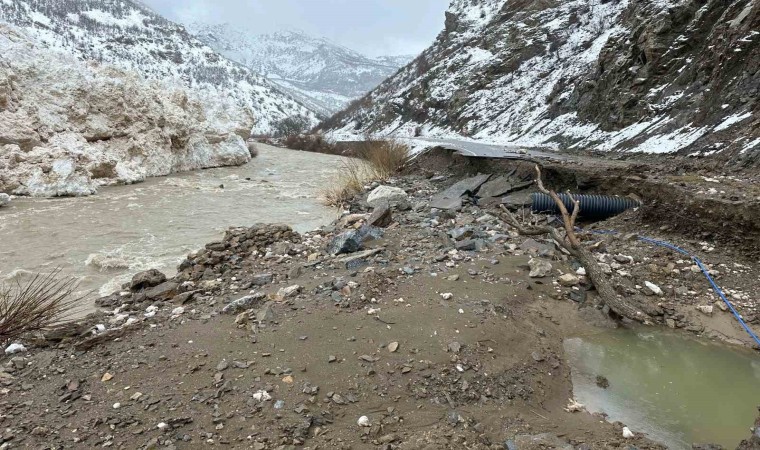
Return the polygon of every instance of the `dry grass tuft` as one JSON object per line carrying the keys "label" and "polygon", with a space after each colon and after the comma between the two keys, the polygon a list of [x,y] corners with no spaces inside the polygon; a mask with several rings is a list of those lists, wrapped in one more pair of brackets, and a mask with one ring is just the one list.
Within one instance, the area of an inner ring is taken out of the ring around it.
{"label": "dry grass tuft", "polygon": [[357,156],[369,162],[374,168],[381,179],[386,179],[397,173],[409,160],[409,147],[396,141],[388,140],[379,140],[369,139],[360,144],[357,150]]}
{"label": "dry grass tuft", "polygon": [[82,298],[73,295],[78,283],[74,278],[59,278],[60,269],[56,269],[48,275],[38,274],[26,282],[6,283],[0,284],[0,342],[10,341],[26,333],[40,331],[62,322],[70,316]]}
{"label": "dry grass tuft", "polygon": [[356,153],[358,158],[346,159],[342,161],[341,166],[332,183],[321,190],[320,197],[326,205],[339,207],[344,205],[364,190],[365,185],[374,181],[385,180],[397,173],[409,159],[409,148],[394,141],[368,140],[359,145]]}

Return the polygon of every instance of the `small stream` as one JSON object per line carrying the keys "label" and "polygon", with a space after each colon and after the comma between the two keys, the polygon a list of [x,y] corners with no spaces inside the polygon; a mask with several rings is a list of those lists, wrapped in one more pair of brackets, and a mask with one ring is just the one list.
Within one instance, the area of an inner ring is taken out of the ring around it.
{"label": "small stream", "polygon": [[17,198],[0,210],[0,280],[23,279],[31,274],[60,268],[62,273],[80,278],[80,289],[106,295],[116,290],[136,272],[155,267],[171,276],[186,254],[222,237],[224,230],[232,226],[249,226],[257,222],[287,223],[301,233],[331,222],[336,216],[336,210],[321,205],[317,199],[320,188],[330,181],[339,166],[340,157],[281,149],[259,144],[260,155],[244,166],[220,168],[175,174],[167,177],[153,178],[139,184],[101,188],[98,194],[90,197],[45,199],[35,198]]}
{"label": "small stream", "polygon": [[[639,329],[608,330],[589,336],[567,339],[564,344],[566,356],[571,367],[575,398],[592,412],[604,412],[609,416],[607,420],[624,422],[634,433],[644,433],[652,440],[663,443],[672,449],[691,449],[692,443],[714,443],[733,449],[743,439],[748,437],[760,404],[760,357],[757,352],[699,340],[663,330]],[[598,374],[609,379],[609,386],[605,390],[597,385]]]}

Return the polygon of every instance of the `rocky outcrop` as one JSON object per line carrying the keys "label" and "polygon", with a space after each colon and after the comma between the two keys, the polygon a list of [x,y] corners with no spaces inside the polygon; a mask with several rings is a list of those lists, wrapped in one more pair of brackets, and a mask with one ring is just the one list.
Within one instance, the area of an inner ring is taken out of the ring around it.
{"label": "rocky outcrop", "polygon": [[182,90],[146,81],[131,73],[91,63],[85,64],[71,57],[42,48],[20,30],[0,24],[0,192],[34,196],[77,196],[94,194],[99,186],[120,183],[135,183],[149,177],[202,168],[243,164],[251,158],[245,141],[253,124],[252,116],[241,108],[215,104],[209,99],[201,101]]}
{"label": "rocky outcrop", "polygon": [[567,149],[669,153],[710,157],[741,165],[756,165],[760,159],[760,31],[760,2],[753,0],[683,0],[559,1],[453,0],[446,17],[445,29],[421,56],[351,107],[325,122],[323,128],[338,136],[371,133],[400,136],[470,137],[499,143]]}

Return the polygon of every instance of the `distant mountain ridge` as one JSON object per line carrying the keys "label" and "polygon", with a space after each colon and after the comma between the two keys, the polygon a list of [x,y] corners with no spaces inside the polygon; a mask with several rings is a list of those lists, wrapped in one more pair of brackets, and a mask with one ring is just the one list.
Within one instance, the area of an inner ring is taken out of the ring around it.
{"label": "distant mountain ridge", "polygon": [[605,151],[633,151],[710,157],[739,165],[760,165],[760,0],[538,0],[452,0],[441,32],[432,46],[369,94],[321,125],[334,136],[360,136],[366,133],[401,136],[466,137],[505,144]]}
{"label": "distant mountain ridge", "polygon": [[305,116],[312,124],[318,121],[314,111],[284,92],[282,88],[247,68],[222,56],[187,32],[184,27],[164,18],[142,3],[131,0],[0,0],[0,20],[23,28],[39,42],[52,48],[75,54],[81,58],[99,61],[136,72],[148,79],[161,80],[175,80],[178,85],[192,88],[206,95],[224,99],[250,108],[255,118],[254,133],[267,133],[275,122],[291,116]]}
{"label": "distant mountain ridge", "polygon": [[367,93],[412,60],[413,56],[395,56],[369,57],[323,38],[316,38],[299,31],[286,31],[257,35],[228,24],[209,25],[196,23],[188,25],[188,29],[199,39],[226,57],[241,64],[270,79],[311,107],[326,115],[334,113],[346,106],[349,102]]}

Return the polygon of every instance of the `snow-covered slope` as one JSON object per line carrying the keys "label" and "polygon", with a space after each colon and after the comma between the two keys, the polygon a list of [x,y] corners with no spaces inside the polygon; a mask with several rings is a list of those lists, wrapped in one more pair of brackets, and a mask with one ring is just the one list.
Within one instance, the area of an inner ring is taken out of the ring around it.
{"label": "snow-covered slope", "polygon": [[322,124],[335,135],[360,135],[367,132],[401,135],[462,136],[495,142],[566,148],[714,155],[739,164],[760,164],[760,0],[453,0],[446,16],[445,29],[423,54],[364,98]]}
{"label": "snow-covered slope", "polygon": [[204,24],[190,24],[187,28],[204,42],[226,57],[241,64],[274,81],[305,103],[329,115],[345,107],[350,101],[367,93],[411,60],[413,56],[391,56],[371,58],[324,39],[311,37],[302,32],[286,31],[269,34],[256,35],[227,24],[210,25]]}
{"label": "snow-covered slope", "polygon": [[254,132],[268,132],[273,123],[286,117],[300,115],[305,116],[316,122],[315,114],[268,80],[240,65],[225,58],[192,36],[181,26],[165,19],[137,1],[131,0],[0,0],[0,19],[25,29],[41,43],[74,52],[83,59],[92,59],[136,72],[149,79],[162,80],[174,80],[179,84],[204,92],[209,97],[225,99],[251,108],[256,120]]}
{"label": "snow-covered slope", "polygon": [[183,90],[155,82],[148,82],[134,74],[93,62],[85,63],[62,51],[56,52],[36,43],[23,30],[0,23],[0,193],[39,196],[89,195],[105,184],[139,182],[147,177],[165,175],[173,172],[226,165],[240,165],[251,159],[245,140],[249,137],[254,118],[245,109],[220,103],[200,102]]}

